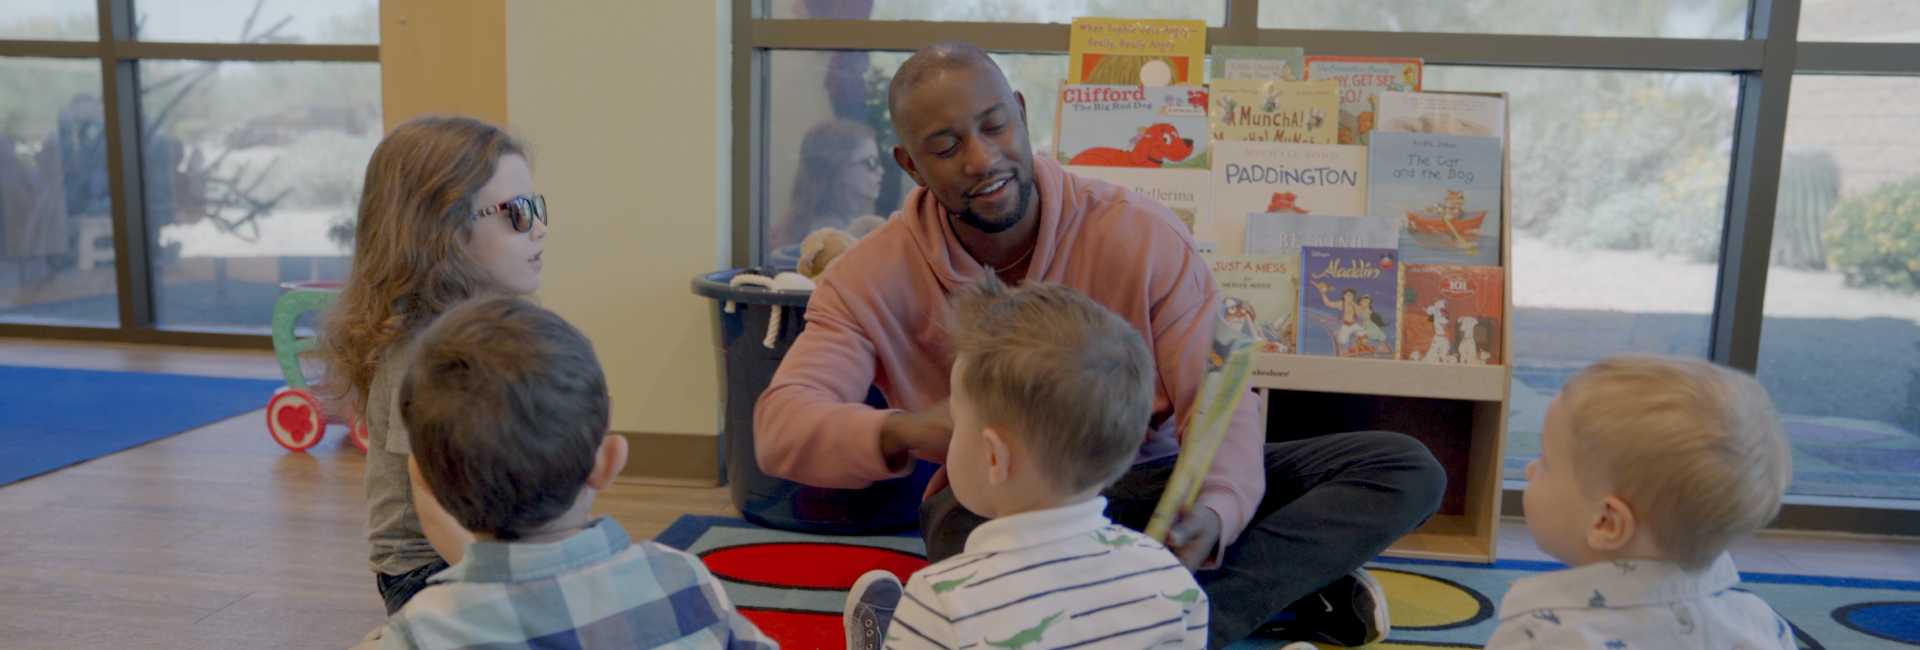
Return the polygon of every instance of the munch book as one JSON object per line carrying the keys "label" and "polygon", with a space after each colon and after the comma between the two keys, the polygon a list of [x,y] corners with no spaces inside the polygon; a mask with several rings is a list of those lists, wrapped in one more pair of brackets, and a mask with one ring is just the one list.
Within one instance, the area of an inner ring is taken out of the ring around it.
{"label": "munch book", "polygon": [[1337,136],[1338,86],[1330,82],[1247,80],[1216,80],[1209,88],[1211,104],[1207,112],[1215,141],[1265,141],[1333,144]]}

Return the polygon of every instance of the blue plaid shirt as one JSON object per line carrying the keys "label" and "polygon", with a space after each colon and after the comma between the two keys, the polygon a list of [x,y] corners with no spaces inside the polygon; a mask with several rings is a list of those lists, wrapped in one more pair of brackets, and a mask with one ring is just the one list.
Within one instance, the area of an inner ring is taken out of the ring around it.
{"label": "blue plaid shirt", "polygon": [[634,545],[622,527],[610,518],[600,518],[586,529],[560,542],[536,544],[478,542],[469,546],[464,561],[429,578],[429,585],[389,620],[380,641],[384,648],[691,648],[773,648],[778,647],[732,607],[719,583],[696,557],[649,542]]}

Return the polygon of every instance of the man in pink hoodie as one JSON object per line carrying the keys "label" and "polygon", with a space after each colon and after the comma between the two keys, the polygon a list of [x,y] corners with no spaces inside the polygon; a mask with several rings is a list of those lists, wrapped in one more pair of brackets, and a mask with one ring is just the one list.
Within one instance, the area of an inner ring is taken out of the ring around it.
{"label": "man in pink hoodie", "polygon": [[[951,354],[942,326],[949,294],[990,272],[1010,283],[1045,280],[1076,288],[1129,321],[1149,344],[1159,376],[1150,429],[1133,470],[1105,492],[1112,520],[1137,529],[1144,527],[1172,469],[1186,413],[1201,383],[1217,317],[1213,280],[1190,235],[1166,207],[1117,186],[1076,176],[1030,151],[1025,102],[982,50],[962,43],[923,48],[901,67],[890,85],[890,111],[900,141],[893,158],[919,185],[889,222],[839,258],[820,280],[807,309],[807,324],[756,407],[754,431],[759,465],[770,474],[821,487],[856,488],[909,473],[914,459],[943,460],[953,428],[947,408]],[[1196,576],[1213,603],[1209,645],[1222,648],[1276,619],[1293,638],[1356,645],[1380,639],[1388,629],[1384,596],[1359,567],[1436,511],[1444,485],[1443,471],[1425,446],[1399,433],[1358,432],[1267,444],[1257,398],[1239,407],[1194,509],[1181,516],[1167,543]],[[942,489],[922,504],[922,531],[933,561],[961,552],[968,533],[982,521]],[[871,385],[878,387],[894,410],[876,410],[862,403]]]}

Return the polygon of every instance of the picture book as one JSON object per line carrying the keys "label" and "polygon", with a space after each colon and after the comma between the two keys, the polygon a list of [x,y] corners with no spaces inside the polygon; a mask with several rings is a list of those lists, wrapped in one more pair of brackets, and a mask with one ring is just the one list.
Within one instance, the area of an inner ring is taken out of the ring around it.
{"label": "picture book", "polygon": [[1338,86],[1331,82],[1226,79],[1215,81],[1210,87],[1211,104],[1208,113],[1215,141],[1266,141],[1334,144],[1337,136]]}
{"label": "picture book", "polygon": [[1204,80],[1206,25],[1204,20],[1088,18],[1075,18],[1071,27],[1069,42],[1069,84],[1113,84],[1159,86],[1200,86]]}
{"label": "picture book", "polygon": [[1209,70],[1211,80],[1216,81],[1224,79],[1252,79],[1290,81],[1304,80],[1304,49],[1297,47],[1273,47],[1217,45],[1213,47]]}
{"label": "picture book", "polygon": [[1424,133],[1505,138],[1506,99],[1498,96],[1450,93],[1388,91],[1380,94],[1380,108],[1376,132]]}
{"label": "picture book", "polygon": [[1404,220],[1401,247],[1409,263],[1498,266],[1502,263],[1500,238],[1502,230],[1502,148],[1496,138],[1430,134],[1376,133],[1370,148],[1368,213]]}
{"label": "picture book", "polygon": [[1069,165],[1066,169],[1077,175],[1101,180],[1125,187],[1160,203],[1170,209],[1191,234],[1196,230],[1196,220],[1210,211],[1209,171],[1201,169],[1146,169],[1140,168],[1076,166]]}
{"label": "picture book", "polygon": [[1500,267],[1407,264],[1403,272],[1401,359],[1431,363],[1473,365],[1501,365],[1503,361],[1501,337],[1504,307],[1504,273]]}
{"label": "picture book", "polygon": [[1306,62],[1308,80],[1334,80],[1340,85],[1339,105],[1338,144],[1367,144],[1376,121],[1379,93],[1386,91],[1420,91],[1423,68],[1422,60],[1416,58],[1326,56],[1308,56]]}
{"label": "picture book", "polygon": [[1294,353],[1297,346],[1297,326],[1294,314],[1297,304],[1299,256],[1215,256],[1210,261],[1213,278],[1220,297],[1222,322],[1236,334],[1251,339],[1256,353]]}
{"label": "picture book", "polygon": [[1400,239],[1399,221],[1386,217],[1368,216],[1312,215],[1276,213],[1248,214],[1243,250],[1245,255],[1284,256],[1297,259],[1302,248],[1309,246],[1323,247],[1395,249]]}
{"label": "picture book", "polygon": [[1303,354],[1344,357],[1394,359],[1399,309],[1399,255],[1395,249],[1303,247],[1301,305],[1298,314],[1301,324],[1300,350]]}
{"label": "picture book", "polygon": [[1215,242],[1225,253],[1236,254],[1244,252],[1243,242],[1249,213],[1361,215],[1366,213],[1367,164],[1365,147],[1277,142],[1221,141],[1215,144],[1214,166],[1210,174],[1211,213],[1197,229],[1201,236]]}
{"label": "picture book", "polygon": [[1144,532],[1150,538],[1164,542],[1180,512],[1193,507],[1239,403],[1251,394],[1250,382],[1254,356],[1252,340],[1236,335],[1222,323],[1217,323],[1212,351],[1202,383],[1186,416],[1180,451],[1166,485]]}
{"label": "picture book", "polygon": [[1079,166],[1210,169],[1207,92],[1200,87],[1117,85],[1063,85],[1056,115],[1055,150],[1062,163]]}

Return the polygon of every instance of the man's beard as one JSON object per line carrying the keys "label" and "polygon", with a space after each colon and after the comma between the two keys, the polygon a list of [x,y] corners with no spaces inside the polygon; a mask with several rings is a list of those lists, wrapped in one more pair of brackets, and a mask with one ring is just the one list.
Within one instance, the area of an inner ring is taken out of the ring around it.
{"label": "man's beard", "polygon": [[1020,223],[1032,202],[1036,184],[1025,174],[1017,172],[1014,182],[1018,185],[1018,198],[1012,215],[1000,220],[990,220],[972,209],[972,201],[966,202],[967,209],[960,211],[948,211],[956,218],[963,223],[986,234],[995,234],[1008,230]]}

